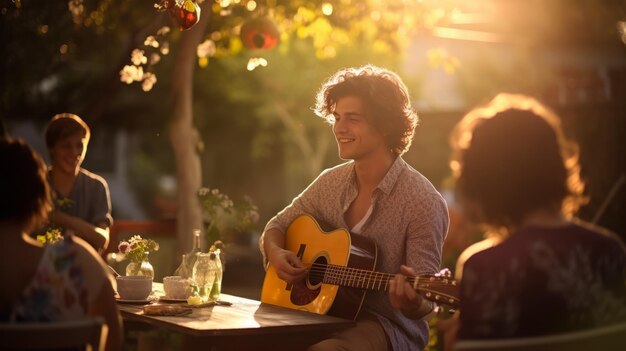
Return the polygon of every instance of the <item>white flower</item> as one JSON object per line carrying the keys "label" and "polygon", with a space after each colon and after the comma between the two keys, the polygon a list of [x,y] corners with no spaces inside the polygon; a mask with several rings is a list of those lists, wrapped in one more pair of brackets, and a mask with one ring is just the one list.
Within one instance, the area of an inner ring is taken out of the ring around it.
{"label": "white flower", "polygon": [[120,81],[125,82],[123,83],[129,84],[133,83],[135,81],[141,81],[143,77],[143,69],[142,67],[138,67],[134,65],[126,65],[120,72]]}
{"label": "white flower", "polygon": [[197,55],[198,57],[202,57],[213,56],[216,52],[216,48],[215,44],[212,40],[208,39],[202,43],[197,46]]}
{"label": "white flower", "polygon": [[145,39],[144,44],[146,46],[150,46],[156,48],[160,47],[159,46],[159,43],[155,37],[151,35]]}
{"label": "white flower", "polygon": [[160,51],[162,55],[168,55],[170,50],[169,49],[169,42],[164,42],[161,44]]}
{"label": "white flower", "polygon": [[154,84],[156,83],[157,79],[155,75],[151,72],[147,72],[143,74],[142,90],[146,92],[151,90]]}
{"label": "white flower", "polygon": [[261,66],[266,67],[268,63],[266,59],[262,58],[258,57],[260,58],[250,58],[247,65],[247,69],[248,71],[252,71],[259,66]]}
{"label": "white flower", "polygon": [[157,53],[152,53],[150,57],[150,64],[153,65],[159,62],[161,58],[161,56]]}
{"label": "white flower", "polygon": [[147,59],[144,55],[144,50],[134,49],[132,53],[131,54],[131,60],[134,65],[139,66],[143,64],[147,63]]}
{"label": "white flower", "polygon": [[168,26],[164,26],[157,31],[157,35],[161,35],[162,36],[168,34],[170,31],[170,27]]}

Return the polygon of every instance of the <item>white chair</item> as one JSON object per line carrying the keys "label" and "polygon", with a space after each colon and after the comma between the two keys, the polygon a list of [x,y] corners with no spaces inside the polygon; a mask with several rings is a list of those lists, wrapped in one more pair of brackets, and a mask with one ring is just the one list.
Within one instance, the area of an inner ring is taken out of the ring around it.
{"label": "white chair", "polygon": [[626,350],[626,323],[623,323],[609,326],[587,330],[546,336],[504,339],[478,340],[461,340],[456,343],[455,351],[480,351],[484,350],[491,351],[581,351],[622,351]]}
{"label": "white chair", "polygon": [[626,323],[622,323],[610,326],[580,331],[553,335],[522,338],[481,340],[461,340],[456,343],[455,351],[480,351],[484,350],[491,351],[584,351],[622,351],[626,350]]}
{"label": "white chair", "polygon": [[108,333],[108,327],[101,318],[92,318],[78,321],[64,322],[38,323],[4,323],[0,324],[0,350],[40,350],[69,348],[84,349],[90,351],[104,351],[106,340]]}

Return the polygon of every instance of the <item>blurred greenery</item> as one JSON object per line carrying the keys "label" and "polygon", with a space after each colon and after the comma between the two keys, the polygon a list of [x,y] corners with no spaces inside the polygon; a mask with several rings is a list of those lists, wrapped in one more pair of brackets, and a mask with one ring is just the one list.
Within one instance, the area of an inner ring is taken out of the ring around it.
{"label": "blurred greenery", "polygon": [[[323,168],[337,162],[332,139],[326,124],[310,112],[315,91],[324,78],[340,67],[368,63],[398,68],[403,59],[401,48],[407,38],[393,34],[399,27],[420,29],[435,6],[429,2],[423,4],[404,2],[389,4],[374,2],[329,1],[334,10],[332,15],[323,15],[316,1],[281,1],[261,5],[252,13],[233,3],[226,10],[215,4],[205,16],[211,16],[206,38],[214,41],[217,51],[194,73],[194,121],[202,140],[196,147],[202,160],[203,184],[222,189],[236,196],[247,194],[258,200],[265,219],[287,202]],[[55,112],[68,111],[81,115],[97,134],[106,135],[110,144],[117,130],[126,130],[130,136],[128,177],[136,196],[152,217],[155,213],[151,206],[152,198],[161,191],[158,187],[160,175],[174,174],[174,159],[169,145],[169,124],[173,100],[171,71],[176,64],[172,55],[162,55],[158,64],[144,66],[159,79],[148,94],[135,85],[120,83],[120,69],[128,64],[133,49],[142,48],[148,54],[155,51],[143,44],[144,39],[163,26],[172,24],[166,13],[158,13],[148,4],[136,1],[117,3],[105,0],[72,1],[83,5],[82,16],[71,15],[66,3],[24,1],[2,2],[2,79],[13,84],[0,86],[0,115],[8,121],[33,120],[43,125]],[[280,48],[264,52],[243,50],[234,28],[257,12],[261,15],[272,13],[282,31]],[[245,70],[246,62],[257,55],[266,58],[270,65],[251,72]],[[160,45],[169,44],[171,52],[175,52],[182,33],[174,28]],[[111,167],[115,163],[91,151],[87,156],[86,165],[108,163]],[[415,9],[402,19],[393,13],[408,8]],[[107,149],[107,139],[99,145]],[[370,16],[373,11],[378,25]],[[105,153],[111,159],[115,153]]]}
{"label": "blurred greenery", "polygon": [[[626,188],[622,188],[604,210],[604,204],[612,188],[626,172],[626,154],[623,150],[626,133],[626,33],[626,0],[468,0],[380,1],[334,0],[325,2],[333,6],[332,16],[321,13],[321,1],[291,0],[259,1],[256,11],[244,10],[245,0],[222,9],[216,1],[202,16],[211,16],[205,36],[216,46],[215,54],[198,59],[193,81],[193,122],[201,137],[196,146],[202,165],[202,184],[240,198],[248,194],[259,207],[261,225],[297,195],[323,168],[340,163],[328,125],[312,113],[314,94],[322,81],[340,67],[374,63],[400,72],[417,103],[439,82],[428,80],[428,72],[407,68],[433,57],[441,62],[430,62],[434,68],[452,71],[454,85],[439,98],[444,101],[458,95],[464,106],[448,110],[418,111],[421,119],[413,145],[404,158],[442,190],[451,188],[448,167],[448,133],[466,109],[503,91],[531,94],[543,99],[563,117],[567,132],[581,144],[582,173],[587,182],[590,203],[580,211],[581,217],[608,227],[626,239]],[[156,204],[155,198],[175,203],[173,194],[162,186],[163,176],[174,176],[176,166],[169,135],[173,106],[173,69],[179,67],[174,54],[184,33],[178,30],[166,13],[155,12],[150,1],[83,0],[84,14],[78,21],[68,10],[68,1],[0,0],[0,119],[9,127],[21,121],[34,121],[40,127],[54,114],[64,111],[76,113],[88,122],[94,135],[85,165],[96,170],[113,172],[116,154],[113,149],[116,133],[123,130],[129,137],[127,178],[134,194],[151,219],[164,214]],[[144,66],[159,79],[150,92],[143,92],[139,84],[126,85],[120,81],[120,70],[129,63],[134,48],[155,52],[143,44],[147,36],[153,35],[165,25],[173,26],[167,40],[171,54],[161,54],[159,63]],[[281,31],[281,44],[271,51],[246,50],[237,36],[238,25],[255,15],[272,15]],[[435,38],[433,29],[440,26],[497,33],[501,41],[493,42]],[[406,53],[406,44],[433,37],[436,56],[426,51]],[[453,20],[461,11],[486,17],[482,21],[462,23]],[[268,65],[247,72],[246,65],[253,56],[267,59]],[[452,266],[458,250],[445,260]],[[466,244],[476,239],[473,231]],[[124,213],[113,213],[118,218],[124,218]]]}
{"label": "blurred greenery", "polygon": [[[261,208],[261,223],[283,206],[316,176],[320,169],[339,163],[328,126],[310,111],[316,89],[324,78],[340,67],[372,63],[398,70],[408,84],[414,99],[419,101],[424,90],[425,71],[404,71],[406,64],[422,58],[407,56],[402,48],[410,38],[435,26],[451,24],[458,9],[492,16],[487,22],[464,25],[459,28],[490,30],[505,38],[504,43],[468,43],[471,55],[459,54],[453,73],[456,91],[469,107],[503,91],[526,93],[547,99],[564,117],[568,129],[582,144],[582,160],[593,200],[581,214],[591,220],[607,192],[624,171],[617,151],[610,145],[619,145],[623,134],[623,101],[617,96],[586,104],[586,115],[595,114],[603,127],[591,126],[570,103],[564,106],[554,97],[578,75],[595,74],[593,65],[613,68],[624,60],[624,49],[616,23],[626,18],[625,1],[558,0],[547,3],[539,1],[424,1],[414,7],[411,16],[398,20],[392,11],[407,10],[407,1],[383,5],[373,2],[329,1],[333,8],[332,16],[321,15],[319,3],[312,1],[279,1],[262,5],[253,13],[233,4],[228,13],[213,5],[206,37],[214,41],[217,49],[194,75],[194,122],[202,140],[197,146],[202,162],[202,184],[220,188],[236,197],[251,195]],[[172,68],[177,64],[172,55],[162,55],[159,63],[147,67],[159,80],[147,94],[136,85],[121,84],[118,71],[128,63],[132,49],[143,48],[144,39],[172,21],[166,13],[156,12],[148,3],[137,1],[83,0],[84,15],[76,22],[65,2],[39,2],[27,0],[1,2],[1,78],[4,83],[0,87],[0,117],[9,125],[19,120],[33,120],[42,125],[53,114],[68,110],[83,116],[101,138],[93,138],[92,149],[106,149],[118,130],[125,130],[130,134],[128,178],[133,191],[150,216],[158,216],[153,197],[164,191],[158,187],[161,176],[174,174],[175,161],[169,143],[169,121],[172,111]],[[442,188],[448,176],[448,132],[464,111],[420,113],[422,120],[413,145],[404,158]],[[273,15],[282,31],[280,46],[270,51],[244,50],[233,29],[255,13]],[[623,195],[608,208],[600,222],[621,233],[626,230],[625,222],[614,218]],[[114,167],[113,153],[88,154],[86,164],[99,170]],[[250,72],[244,68],[251,57],[264,57],[269,65]],[[183,32],[174,27],[167,40],[173,53]],[[597,150],[603,157],[602,165],[587,150]],[[437,48],[440,57],[450,54]]]}
{"label": "blurred greenery", "polygon": [[[593,219],[615,183],[624,172],[623,154],[618,150],[624,138],[624,101],[623,74],[625,47],[617,25],[626,18],[626,1],[557,0],[547,3],[540,1],[425,1],[421,2],[327,1],[334,8],[331,15],[322,14],[320,2],[291,0],[262,3],[255,11],[244,10],[245,1],[225,8],[212,4],[206,38],[215,42],[216,53],[199,62],[194,78],[194,123],[202,139],[196,146],[202,162],[202,184],[222,189],[235,197],[250,195],[259,204],[262,222],[286,204],[323,169],[339,162],[328,126],[310,111],[315,91],[324,78],[340,67],[372,63],[396,69],[404,78],[417,102],[428,89],[424,71],[405,71],[406,66],[427,56],[442,59],[433,66],[450,69],[452,63],[455,85],[450,94],[459,94],[467,107],[485,101],[500,91],[527,93],[544,99],[564,116],[566,129],[581,143],[581,159],[592,202],[580,212],[585,219]],[[172,55],[161,55],[160,63],[146,66],[159,79],[150,92],[120,82],[120,68],[130,63],[130,54],[135,48],[151,49],[143,45],[145,38],[172,21],[166,13],[156,12],[149,3],[138,1],[83,0],[84,14],[78,19],[69,12],[67,2],[5,1],[0,2],[1,76],[0,97],[0,116],[7,125],[27,119],[43,124],[55,113],[68,110],[84,117],[96,134],[91,148],[107,150],[119,129],[130,134],[128,178],[136,197],[151,217],[159,215],[154,206],[154,195],[170,196],[159,186],[162,175],[174,175],[175,163],[169,142],[169,122],[172,112],[172,69],[178,64]],[[422,118],[413,146],[404,158],[440,187],[448,187],[448,132],[465,111],[419,111]],[[477,12],[490,18],[456,27],[490,31],[501,36],[502,43],[465,42],[466,52],[458,54],[446,41],[434,56],[422,51],[407,57],[404,45],[439,25],[453,25],[458,11]],[[281,29],[281,44],[271,51],[245,50],[235,33],[239,25],[253,15],[272,15]],[[598,221],[625,236],[626,225],[619,214],[625,199],[623,190]],[[114,166],[114,152],[89,154],[85,164],[100,169]],[[600,75],[612,82],[607,96],[591,96],[607,88],[589,87],[589,79]],[[251,57],[264,57],[269,64],[249,72],[244,68]],[[174,27],[166,41],[174,53],[182,33]],[[576,100],[582,86],[588,100]]]}

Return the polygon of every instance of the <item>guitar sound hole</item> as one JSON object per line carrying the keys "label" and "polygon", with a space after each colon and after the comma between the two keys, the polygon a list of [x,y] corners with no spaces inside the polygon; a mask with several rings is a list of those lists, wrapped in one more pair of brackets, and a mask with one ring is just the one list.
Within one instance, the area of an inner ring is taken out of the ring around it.
{"label": "guitar sound hole", "polygon": [[308,276],[309,286],[311,287],[315,287],[320,284],[323,280],[323,278],[327,268],[327,258],[324,256],[320,256],[315,259],[312,265]]}
{"label": "guitar sound hole", "polygon": [[316,259],[312,265],[308,276],[305,281],[301,281],[294,284],[291,290],[290,299],[291,303],[298,306],[304,306],[310,304],[317,298],[321,291],[321,285],[327,266],[327,260],[325,256],[321,256]]}

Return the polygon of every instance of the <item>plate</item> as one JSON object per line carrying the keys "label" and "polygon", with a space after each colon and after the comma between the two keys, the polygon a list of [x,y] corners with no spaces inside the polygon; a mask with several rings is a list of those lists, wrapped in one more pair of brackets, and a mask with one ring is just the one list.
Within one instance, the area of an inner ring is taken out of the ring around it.
{"label": "plate", "polygon": [[150,302],[150,300],[146,299],[136,300],[132,300],[126,299],[116,298],[116,301],[120,303],[135,304],[149,304]]}
{"label": "plate", "polygon": [[143,307],[143,311],[145,315],[166,316],[182,316],[187,315],[192,313],[192,309],[181,305],[160,305],[149,305]]}
{"label": "plate", "polygon": [[159,301],[164,302],[169,302],[173,303],[180,302],[187,302],[187,299],[182,299],[172,298],[165,296],[161,296],[160,298],[159,296]]}

